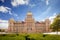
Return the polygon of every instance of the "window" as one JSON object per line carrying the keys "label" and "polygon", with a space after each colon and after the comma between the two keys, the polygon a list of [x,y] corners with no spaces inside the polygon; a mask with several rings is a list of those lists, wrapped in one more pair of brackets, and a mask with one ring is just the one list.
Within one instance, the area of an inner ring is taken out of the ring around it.
{"label": "window", "polygon": [[42,27],[36,27],[37,30],[42,30]]}

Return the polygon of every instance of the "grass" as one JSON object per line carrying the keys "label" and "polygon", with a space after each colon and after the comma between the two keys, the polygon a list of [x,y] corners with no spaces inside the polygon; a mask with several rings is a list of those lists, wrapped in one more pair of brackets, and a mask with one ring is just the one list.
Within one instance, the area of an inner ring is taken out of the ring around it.
{"label": "grass", "polygon": [[35,40],[60,40],[60,35],[49,35],[45,34],[47,35],[41,34],[0,34],[0,40],[28,40],[26,39]]}

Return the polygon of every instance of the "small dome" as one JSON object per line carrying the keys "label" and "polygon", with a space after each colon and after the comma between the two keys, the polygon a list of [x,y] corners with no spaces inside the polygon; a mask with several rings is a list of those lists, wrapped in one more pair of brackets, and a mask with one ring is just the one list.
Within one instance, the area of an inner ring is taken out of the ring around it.
{"label": "small dome", "polygon": [[32,12],[29,11],[27,14],[28,15],[32,15]]}
{"label": "small dome", "polygon": [[14,21],[14,19],[12,18],[8,21]]}

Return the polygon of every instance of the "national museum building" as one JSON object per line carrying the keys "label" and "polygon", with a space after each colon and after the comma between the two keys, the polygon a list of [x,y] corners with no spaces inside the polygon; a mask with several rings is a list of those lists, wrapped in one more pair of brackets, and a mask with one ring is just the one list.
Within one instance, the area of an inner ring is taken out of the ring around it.
{"label": "national museum building", "polygon": [[9,22],[8,32],[13,33],[40,33],[49,32],[50,30],[50,21],[51,20],[47,19],[44,21],[39,22],[35,21],[33,17],[31,12],[28,12],[26,17],[24,21],[15,21],[14,19],[10,19]]}

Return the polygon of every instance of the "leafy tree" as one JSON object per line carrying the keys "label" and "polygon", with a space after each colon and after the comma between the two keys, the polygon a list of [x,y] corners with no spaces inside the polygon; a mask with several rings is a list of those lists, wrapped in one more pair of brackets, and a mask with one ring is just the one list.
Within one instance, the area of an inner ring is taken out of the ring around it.
{"label": "leafy tree", "polygon": [[52,27],[53,31],[58,31],[56,32],[60,31],[60,15],[59,13],[56,17],[55,19],[54,17],[54,20],[52,24],[51,25],[51,29]]}

